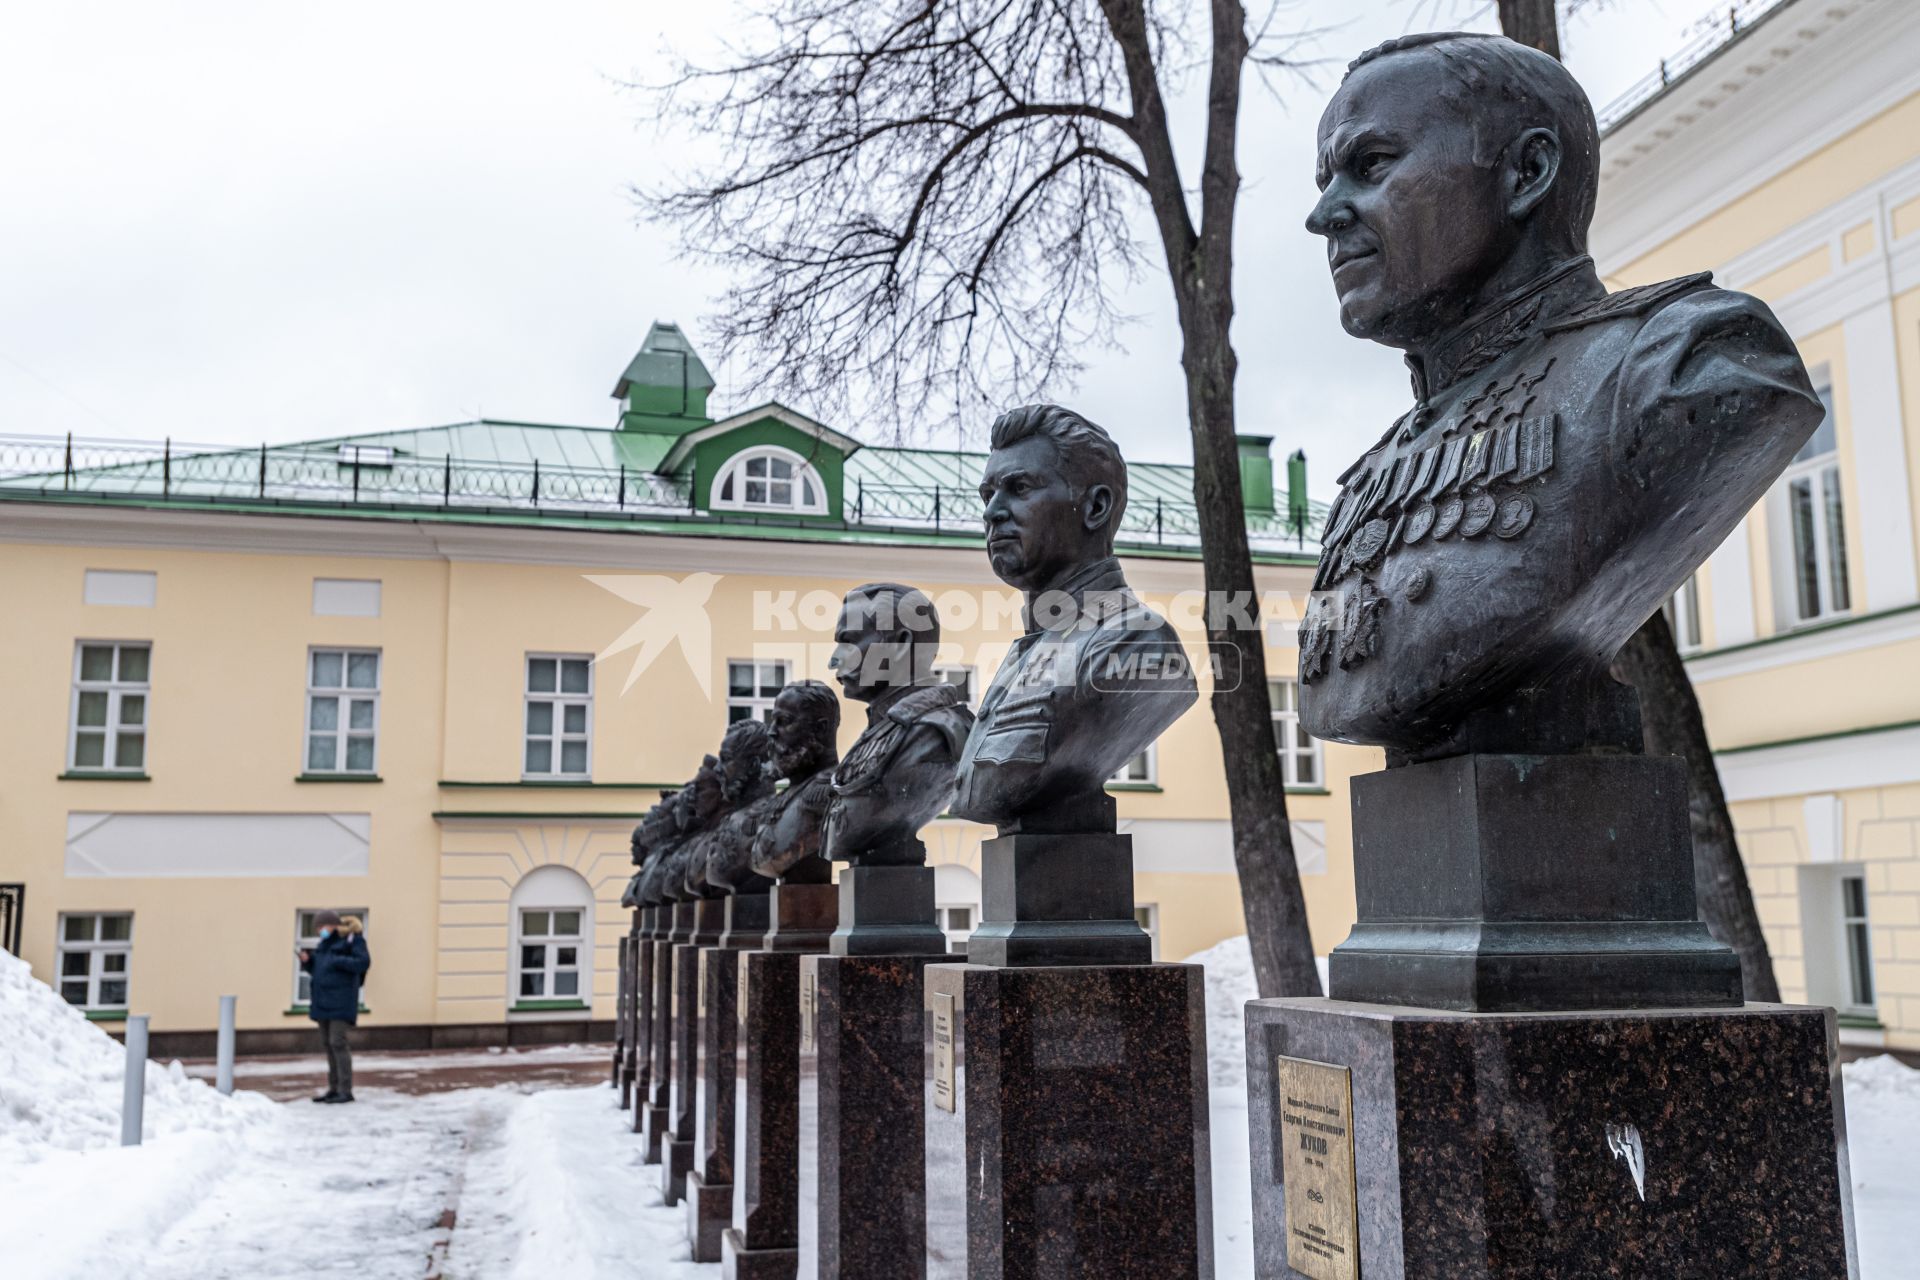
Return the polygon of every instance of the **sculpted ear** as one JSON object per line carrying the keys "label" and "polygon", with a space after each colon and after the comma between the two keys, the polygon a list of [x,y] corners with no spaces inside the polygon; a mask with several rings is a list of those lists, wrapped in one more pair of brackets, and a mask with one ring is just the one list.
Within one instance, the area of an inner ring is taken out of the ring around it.
{"label": "sculpted ear", "polygon": [[1114,495],[1112,487],[1104,484],[1096,484],[1089,487],[1082,496],[1083,525],[1089,530],[1101,529],[1108,521],[1114,508]]}
{"label": "sculpted ear", "polygon": [[1513,221],[1522,221],[1535,210],[1551,190],[1558,177],[1562,158],[1561,143],[1556,133],[1547,127],[1536,127],[1522,133],[1508,149],[1506,178],[1509,184],[1508,211]]}

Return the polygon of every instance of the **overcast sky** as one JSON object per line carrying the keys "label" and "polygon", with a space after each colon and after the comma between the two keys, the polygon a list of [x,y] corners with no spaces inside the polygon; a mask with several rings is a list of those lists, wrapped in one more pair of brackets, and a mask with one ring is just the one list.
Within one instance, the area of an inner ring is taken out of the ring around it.
{"label": "overcast sky", "polygon": [[[668,45],[697,55],[723,31],[730,2],[493,4],[12,3],[0,19],[0,432],[256,443],[437,424],[480,416],[611,426],[610,388],[653,318],[680,320],[697,345],[723,276],[679,261],[671,231],[636,221],[626,186],[670,176],[701,143],[657,129],[618,81],[659,79]],[[1332,28],[1315,50],[1330,61],[1315,85],[1292,85],[1281,103],[1250,89],[1239,160],[1244,179],[1237,240],[1240,427],[1308,451],[1315,495],[1330,496],[1332,477],[1405,407],[1408,387],[1396,353],[1348,338],[1339,328],[1321,245],[1300,225],[1314,198],[1311,136],[1344,60],[1385,37],[1441,24],[1491,30],[1493,4],[1467,0],[1295,0],[1281,22]],[[1131,458],[1188,459],[1178,339],[1164,277],[1146,277],[1122,305],[1140,318],[1077,386],[1048,389],[1110,428]],[[1600,106],[1654,68],[1720,0],[1612,0],[1576,17],[1564,35],[1570,65]],[[715,363],[718,412],[758,402],[746,368]],[[876,443],[898,430],[888,422],[835,424]],[[955,446],[952,431],[920,443]]]}

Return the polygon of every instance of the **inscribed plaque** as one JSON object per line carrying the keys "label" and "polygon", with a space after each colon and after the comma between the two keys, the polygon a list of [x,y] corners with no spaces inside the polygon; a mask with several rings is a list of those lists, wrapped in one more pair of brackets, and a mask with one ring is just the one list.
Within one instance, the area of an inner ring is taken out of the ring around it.
{"label": "inscribed plaque", "polygon": [[1343,1067],[1283,1056],[1277,1058],[1279,1131],[1274,1137],[1281,1150],[1287,1234],[1287,1260],[1290,1268],[1315,1280],[1359,1280],[1359,1268],[1350,1070]]}
{"label": "inscribed plaque", "polygon": [[748,1023],[748,996],[751,952],[743,951],[738,955],[738,976],[736,998],[739,1023],[743,1027]]}
{"label": "inscribed plaque", "polygon": [[933,1100],[936,1107],[951,1113],[957,1111],[954,1042],[954,996],[949,993],[933,993],[931,999],[933,1045]]}

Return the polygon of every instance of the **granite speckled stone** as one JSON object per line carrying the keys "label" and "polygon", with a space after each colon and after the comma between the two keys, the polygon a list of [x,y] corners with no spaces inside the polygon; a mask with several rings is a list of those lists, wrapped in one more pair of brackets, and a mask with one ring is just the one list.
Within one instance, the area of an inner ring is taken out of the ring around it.
{"label": "granite speckled stone", "polygon": [[645,1163],[661,1163],[666,1154],[666,1138],[671,1125],[670,1106],[672,1095],[672,1016],[674,981],[674,948],[693,932],[694,903],[684,902],[662,907],[664,929],[652,945],[653,971],[649,1040],[652,1064],[641,1116],[636,1117],[641,1126]]}
{"label": "granite speckled stone", "polygon": [[652,1033],[652,985],[654,978],[654,919],[657,908],[645,908],[640,914],[641,924],[632,946],[629,997],[631,1001],[627,1072],[631,1085],[631,1110],[632,1128],[635,1133],[645,1133],[644,1120],[653,1078]]}
{"label": "granite speckled stone", "polygon": [[[1720,1010],[1473,1014],[1307,999],[1250,1001],[1246,1014],[1256,1271],[1261,1278],[1295,1278],[1285,1261],[1285,1199],[1274,1133],[1275,1056],[1302,1058],[1351,1068],[1361,1274],[1368,1280],[1562,1276],[1849,1277],[1857,1274],[1837,1045],[1831,1010],[1772,1005]],[[1644,1150],[1644,1200],[1625,1160],[1609,1149],[1606,1126],[1633,1126]]]}
{"label": "granite speckled stone", "polygon": [[722,1255],[721,1238],[732,1217],[739,1048],[736,998],[739,957],[747,948],[718,946],[700,949],[699,958],[703,999],[701,1014],[701,1070],[697,1103],[697,1145],[695,1165],[687,1180],[688,1232],[694,1262],[720,1262]]}
{"label": "granite speckled stone", "polygon": [[956,1112],[928,1104],[926,1141],[928,1276],[980,1280],[1060,1280],[1065,1277],[1205,1278],[1214,1275],[1204,984],[1200,966],[1176,964],[1009,968],[930,963],[924,972],[927,1000],[950,994],[955,1002]]}
{"label": "granite speckled stone", "polygon": [[702,1055],[702,1021],[698,991],[700,950],[715,944],[724,926],[724,902],[718,898],[697,901],[692,934],[673,946],[673,999],[670,1011],[672,1089],[669,1104],[669,1121],[662,1164],[662,1193],[667,1206],[678,1204],[686,1193],[686,1180],[694,1165],[698,1123],[697,1105]]}
{"label": "granite speckled stone", "polygon": [[927,1050],[924,1026],[923,969],[944,957],[924,955],[862,956],[803,957],[803,975],[810,967],[815,973],[817,1069],[813,1082],[818,1172],[817,1263],[820,1280],[918,1280],[926,1275],[924,1138],[926,1106]]}

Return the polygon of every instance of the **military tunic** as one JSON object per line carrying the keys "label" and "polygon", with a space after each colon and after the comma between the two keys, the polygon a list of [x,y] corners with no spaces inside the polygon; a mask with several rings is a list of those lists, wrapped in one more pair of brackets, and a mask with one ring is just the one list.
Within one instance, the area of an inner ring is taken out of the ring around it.
{"label": "military tunic", "polygon": [[974,718],[957,687],[942,682],[889,689],[868,705],[868,726],[832,773],[832,802],[825,840],[827,858],[858,864],[917,863],[924,861],[924,849],[917,840],[917,831],[946,808],[954,793],[956,766]]}

